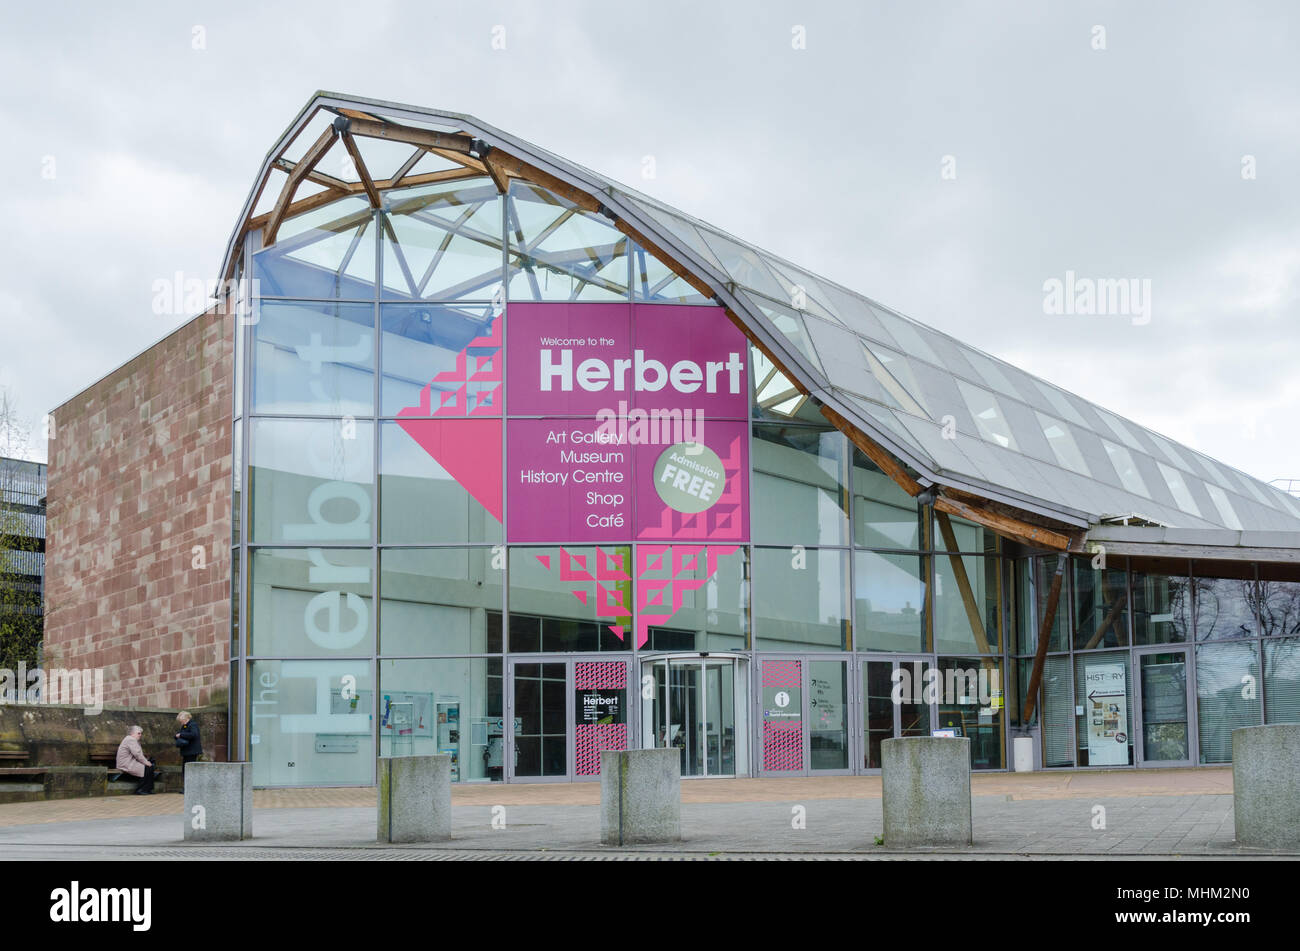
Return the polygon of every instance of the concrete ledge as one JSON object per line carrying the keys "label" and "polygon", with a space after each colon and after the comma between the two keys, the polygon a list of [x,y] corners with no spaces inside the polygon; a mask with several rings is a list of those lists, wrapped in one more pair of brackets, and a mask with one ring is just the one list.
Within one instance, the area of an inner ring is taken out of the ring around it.
{"label": "concrete ledge", "polygon": [[970,773],[970,739],[965,737],[908,737],[888,739],[882,742],[882,804],[884,845],[889,849],[918,847],[969,846],[973,843]]}
{"label": "concrete ledge", "polygon": [[600,752],[601,814],[601,843],[607,845],[680,841],[681,789],[681,755],[677,748]]}
{"label": "concrete ledge", "polygon": [[1232,731],[1232,766],[1234,790],[1234,818],[1236,841],[1241,846],[1274,849],[1300,849],[1300,724],[1276,724],[1241,728]]}
{"label": "concrete ledge", "polygon": [[185,766],[184,787],[184,840],[197,842],[236,841],[252,838],[252,763],[215,763],[193,762]]}
{"label": "concrete ledge", "polygon": [[383,843],[405,843],[443,841],[451,839],[451,756],[441,755],[382,757],[378,759],[378,796],[377,841]]}

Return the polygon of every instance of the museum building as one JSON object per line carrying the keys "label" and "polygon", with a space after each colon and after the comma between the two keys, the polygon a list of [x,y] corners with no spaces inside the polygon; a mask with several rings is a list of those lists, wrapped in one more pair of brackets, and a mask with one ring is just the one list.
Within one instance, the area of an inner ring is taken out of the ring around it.
{"label": "museum building", "polygon": [[574,781],[598,776],[600,749],[676,746],[685,777],[872,773],[885,738],[941,733],[969,737],[974,769],[1008,769],[1013,736],[1033,736],[1037,768],[1195,765],[1229,762],[1234,727],[1300,720],[1300,503],[1292,496],[639,193],[468,116],[318,92],[266,155],[225,251],[217,306],[56,410],[51,445],[48,655],[108,667],[109,702],[121,706],[229,703],[232,755],[252,762],[257,786],[373,784],[376,755],[450,753],[456,781]]}

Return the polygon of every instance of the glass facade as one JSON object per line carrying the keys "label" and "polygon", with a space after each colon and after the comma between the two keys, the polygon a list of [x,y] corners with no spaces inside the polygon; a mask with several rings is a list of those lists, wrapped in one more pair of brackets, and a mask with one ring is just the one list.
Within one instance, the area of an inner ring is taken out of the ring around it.
{"label": "glass facade", "polygon": [[[382,209],[352,197],[286,220],[270,249],[247,236],[243,256],[259,290],[244,306],[236,337],[232,625],[238,748],[263,786],[372,784],[375,756],[449,753],[457,782],[591,778],[594,751],[637,743],[680,747],[686,776],[878,770],[882,739],[943,731],[970,738],[974,769],[1006,769],[1009,726],[1037,729],[1045,767],[1226,761],[1231,727],[1300,717],[1300,584],[1249,566],[1243,571],[1070,558],[1048,644],[1041,701],[1031,723],[1020,722],[1056,557],[1028,557],[990,530],[917,501],[821,416],[814,401],[742,337],[734,361],[656,357],[660,337],[700,353],[736,332],[688,281],[608,220],[536,185],[511,178],[505,194],[481,174],[386,191]],[[952,408],[964,430],[986,443],[1095,479],[1124,457],[1123,486],[1146,493],[1127,449],[1090,437],[1071,398],[889,313],[765,261],[747,248],[659,212],[709,266],[743,274],[742,292],[820,373],[849,364],[896,421]],[[518,399],[527,382],[510,356],[527,334],[538,398]],[[867,345],[841,329],[836,307],[896,346]],[[944,379],[932,364],[960,359],[969,380]],[[725,400],[728,382],[743,381],[740,409]],[[554,485],[552,459],[562,459],[570,485]],[[531,330],[539,314],[555,321],[555,330]],[[996,452],[971,449],[993,471]]]}

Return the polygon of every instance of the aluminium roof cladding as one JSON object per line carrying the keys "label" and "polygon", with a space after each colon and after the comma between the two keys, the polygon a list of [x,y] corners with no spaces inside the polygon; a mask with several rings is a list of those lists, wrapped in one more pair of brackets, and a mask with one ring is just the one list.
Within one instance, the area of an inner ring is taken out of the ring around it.
{"label": "aluminium roof cladding", "polygon": [[1266,483],[1224,465],[885,306],[613,180],[466,115],[327,92],[316,93],[268,153],[227,246],[221,274],[229,274],[242,229],[280,154],[314,118],[343,109],[357,110],[382,121],[473,136],[582,190],[692,270],[811,394],[914,469],[923,483],[950,486],[1081,527],[1131,515],[1167,527],[1267,531],[1300,531],[1300,500]]}

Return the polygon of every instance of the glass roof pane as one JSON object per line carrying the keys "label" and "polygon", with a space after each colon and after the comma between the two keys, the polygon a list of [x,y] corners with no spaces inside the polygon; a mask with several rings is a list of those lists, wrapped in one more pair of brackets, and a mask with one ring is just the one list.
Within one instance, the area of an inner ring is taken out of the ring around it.
{"label": "glass roof pane", "polygon": [[837,391],[837,393],[847,406],[857,409],[866,420],[874,422],[879,430],[887,434],[911,452],[922,462],[929,462],[929,456],[915,438],[901,421],[904,417],[854,395]]}
{"label": "glass roof pane", "polygon": [[1123,421],[1113,414],[1098,407],[1094,407],[1095,412],[1112,431],[1118,439],[1131,449],[1143,452],[1147,450],[1140,444]]}
{"label": "glass roof pane", "polygon": [[698,230],[691,224],[658,208],[646,203],[634,200],[638,208],[670,234],[679,238],[708,264],[722,274],[726,274],[726,270],[713,252],[702,239]]}
{"label": "glass roof pane", "polygon": [[1083,419],[1061,392],[1054,387],[1042,381],[1034,380],[1033,382],[1046,398],[1048,402],[1057,413],[1068,421],[1087,429],[1092,429]]}
{"label": "glass roof pane", "polygon": [[942,365],[941,360],[922,337],[915,327],[907,321],[881,308],[873,307],[872,309],[894,338],[900,345],[904,353],[912,357],[917,357],[936,365]]}
{"label": "glass roof pane", "polygon": [[820,285],[808,275],[791,268],[788,274],[777,262],[766,259],[772,273],[786,293],[786,299],[794,309],[799,310],[842,326],[842,322],[822,303],[823,297]]}
{"label": "glass roof pane", "polygon": [[1005,448],[1019,450],[1016,442],[1000,406],[994,394],[958,379],[958,387],[977,426],[983,439]]}
{"label": "glass roof pane", "polygon": [[724,272],[734,283],[753,290],[775,300],[785,300],[786,293],[768,269],[757,252],[736,242],[729,238],[713,232],[703,232],[702,237],[722,264]]}
{"label": "glass roof pane", "polygon": [[1242,524],[1232,506],[1226,493],[1216,485],[1206,483],[1205,487],[1225,526],[1234,530],[1242,530]]}
{"label": "glass roof pane", "polygon": [[792,343],[816,370],[824,376],[825,372],[808,336],[802,316],[798,312],[754,294],[737,291],[737,296],[759,309],[785,338]]}
{"label": "glass roof pane", "polygon": [[979,373],[983,381],[991,387],[1008,396],[1019,398],[1019,394],[994,361],[983,354],[968,348],[965,352],[966,356]]}
{"label": "glass roof pane", "polygon": [[[808,316],[803,322],[830,383],[859,392],[874,379],[858,338],[836,323],[831,323]],[[882,391],[874,387],[867,395],[874,397]]]}
{"label": "glass roof pane", "polygon": [[1156,464],[1179,508],[1190,514],[1201,517],[1201,513],[1193,498],[1181,473],[1177,470],[1158,461]]}
{"label": "glass roof pane", "polygon": [[927,338],[929,345],[939,358],[939,366],[951,374],[964,377],[972,382],[979,381],[979,375],[963,354],[962,349],[955,341],[939,333],[930,333]]}
{"label": "glass roof pane", "polygon": [[1167,440],[1148,430],[1147,435],[1162,453],[1175,465],[1188,472],[1195,471],[1186,458]]}
{"label": "glass roof pane", "polygon": [[872,347],[862,341],[862,347],[874,376],[884,389],[898,402],[899,406],[909,413],[928,418],[929,414],[915,394],[919,394],[919,388],[908,364],[902,356],[878,345]]}
{"label": "glass roof pane", "polygon": [[1060,465],[1088,477],[1092,475],[1079,449],[1066,424],[1051,417],[1036,412],[1035,414],[1047,439],[1048,444]]}
{"label": "glass roof pane", "polygon": [[865,300],[842,289],[828,282],[823,282],[822,287],[827,299],[826,302],[832,311],[842,323],[857,334],[893,347],[897,347],[896,343],[886,330],[870,306]]}
{"label": "glass roof pane", "polygon": [[1265,495],[1258,484],[1251,478],[1245,474],[1235,470],[1230,470],[1238,483],[1251,495],[1259,502],[1271,508],[1278,508],[1277,503]]}
{"label": "glass roof pane", "polygon": [[688,283],[680,278],[651,252],[639,246],[634,246],[633,273],[634,295],[637,300],[674,303],[709,303],[707,299]]}

